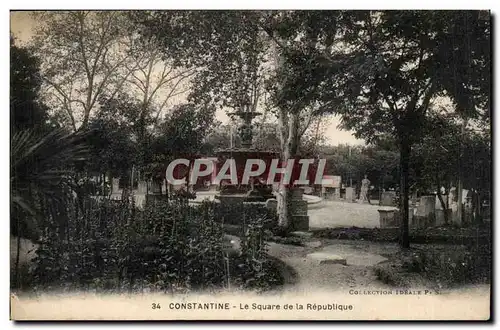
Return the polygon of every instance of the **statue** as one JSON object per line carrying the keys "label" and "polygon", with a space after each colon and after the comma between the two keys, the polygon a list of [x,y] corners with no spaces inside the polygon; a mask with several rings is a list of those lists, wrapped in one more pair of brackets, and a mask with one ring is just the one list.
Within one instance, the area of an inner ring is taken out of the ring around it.
{"label": "statue", "polygon": [[370,179],[369,181],[366,174],[361,182],[361,188],[359,201],[360,203],[364,203],[366,201],[370,204],[371,204],[370,201],[368,194],[369,189],[370,185]]}

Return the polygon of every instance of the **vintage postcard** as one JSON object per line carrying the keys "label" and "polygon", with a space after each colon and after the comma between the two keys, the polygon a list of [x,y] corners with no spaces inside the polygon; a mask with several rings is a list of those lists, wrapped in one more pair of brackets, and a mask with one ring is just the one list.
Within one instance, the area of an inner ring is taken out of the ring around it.
{"label": "vintage postcard", "polygon": [[12,11],[10,15],[10,318],[16,320],[490,320],[492,245],[491,17],[489,10],[243,10]]}

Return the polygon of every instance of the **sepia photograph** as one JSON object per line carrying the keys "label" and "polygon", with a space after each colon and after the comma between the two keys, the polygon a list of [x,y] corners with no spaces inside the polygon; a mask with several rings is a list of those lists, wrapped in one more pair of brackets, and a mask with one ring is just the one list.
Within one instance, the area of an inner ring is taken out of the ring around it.
{"label": "sepia photograph", "polygon": [[493,223],[492,92],[492,13],[488,10],[10,10],[10,302],[11,321],[54,321],[58,320],[255,321],[417,321],[491,320]]}

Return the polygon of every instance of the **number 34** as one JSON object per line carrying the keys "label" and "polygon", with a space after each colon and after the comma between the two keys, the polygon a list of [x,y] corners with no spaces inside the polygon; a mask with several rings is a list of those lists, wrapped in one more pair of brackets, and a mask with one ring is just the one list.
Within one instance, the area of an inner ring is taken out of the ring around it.
{"label": "number 34", "polygon": [[153,311],[155,309],[161,309],[160,303],[152,303],[151,309],[152,307]]}

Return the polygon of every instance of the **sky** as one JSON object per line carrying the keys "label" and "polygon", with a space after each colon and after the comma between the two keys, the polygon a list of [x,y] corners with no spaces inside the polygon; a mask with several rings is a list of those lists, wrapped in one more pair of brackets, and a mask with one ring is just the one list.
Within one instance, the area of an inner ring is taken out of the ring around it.
{"label": "sky", "polygon": [[[11,12],[11,19],[10,23],[11,33],[21,42],[27,42],[32,36],[34,32],[35,23],[31,17],[29,12]],[[363,145],[364,141],[355,138],[351,131],[341,130],[336,127],[340,124],[340,118],[337,116],[331,116],[328,119],[328,125],[325,133],[328,144],[335,145],[342,144]],[[217,119],[224,123],[228,123],[229,118],[224,110],[218,110],[216,114]]]}

